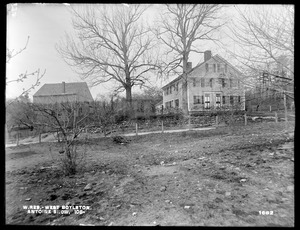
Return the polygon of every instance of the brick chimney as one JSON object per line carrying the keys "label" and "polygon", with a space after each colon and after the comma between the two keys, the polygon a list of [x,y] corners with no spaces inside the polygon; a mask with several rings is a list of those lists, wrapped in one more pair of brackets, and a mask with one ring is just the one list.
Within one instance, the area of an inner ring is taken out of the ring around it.
{"label": "brick chimney", "polygon": [[186,70],[189,71],[192,69],[192,62],[187,62]]}
{"label": "brick chimney", "polygon": [[204,60],[205,62],[209,60],[211,58],[212,54],[210,50],[208,50],[204,52]]}
{"label": "brick chimney", "polygon": [[62,82],[62,93],[66,93],[65,88],[65,82]]}

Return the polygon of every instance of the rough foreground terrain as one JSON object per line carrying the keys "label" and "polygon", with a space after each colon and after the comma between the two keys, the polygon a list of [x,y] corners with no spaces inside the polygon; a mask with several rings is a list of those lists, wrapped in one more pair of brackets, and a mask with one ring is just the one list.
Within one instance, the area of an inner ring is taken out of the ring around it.
{"label": "rough foreground terrain", "polygon": [[[74,176],[63,177],[60,170],[59,152],[61,148],[58,143],[46,143],[6,148],[6,224],[41,225],[176,225],[219,226],[294,226],[294,124],[289,124],[288,133],[284,129],[284,123],[265,123],[251,124],[247,126],[222,127],[212,130],[166,134],[156,134],[126,138],[130,140],[129,144],[114,143],[111,138],[90,139],[87,144],[80,143],[77,151],[86,153],[79,172]],[[50,214],[40,213],[28,214],[23,205],[55,206],[67,205],[83,205],[92,207],[83,214],[76,214],[72,211],[66,214]]]}

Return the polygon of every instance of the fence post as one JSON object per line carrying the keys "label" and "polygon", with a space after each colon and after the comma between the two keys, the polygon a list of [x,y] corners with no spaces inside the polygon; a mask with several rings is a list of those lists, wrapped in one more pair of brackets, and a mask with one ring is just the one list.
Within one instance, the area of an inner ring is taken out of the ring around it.
{"label": "fence post", "polygon": [[244,114],[245,126],[247,125],[247,114],[246,113]]}
{"label": "fence post", "polygon": [[138,124],[136,122],[136,137],[138,134]]}
{"label": "fence post", "polygon": [[161,125],[162,129],[162,133],[164,133],[164,130],[163,119]]}
{"label": "fence post", "polygon": [[278,123],[278,116],[276,111],[275,114],[275,122]]}

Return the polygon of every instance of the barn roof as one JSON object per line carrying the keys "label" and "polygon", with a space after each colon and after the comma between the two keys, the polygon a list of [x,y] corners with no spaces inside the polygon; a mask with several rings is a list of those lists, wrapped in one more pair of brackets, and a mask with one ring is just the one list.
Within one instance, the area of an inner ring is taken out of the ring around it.
{"label": "barn roof", "polygon": [[[48,83],[43,85],[33,96],[33,97],[54,96],[72,95],[76,95],[78,96],[86,101],[93,101],[93,98],[86,82],[74,82],[72,83]],[[65,92],[64,89],[63,84],[65,84]]]}

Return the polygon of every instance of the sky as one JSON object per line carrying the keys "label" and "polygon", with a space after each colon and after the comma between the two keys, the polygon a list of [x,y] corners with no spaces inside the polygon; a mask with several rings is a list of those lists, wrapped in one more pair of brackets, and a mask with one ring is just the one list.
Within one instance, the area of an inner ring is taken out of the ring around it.
{"label": "sky", "polygon": [[[68,4],[35,4],[30,3],[26,4],[17,4],[7,16],[7,49],[18,51],[25,46],[28,36],[30,36],[28,45],[26,49],[7,63],[6,72],[6,76],[7,82],[15,79],[22,73],[29,73],[38,69],[42,72],[46,70],[45,76],[41,79],[41,85],[30,91],[29,96],[31,97],[44,83],[58,83],[63,81],[68,82],[81,82],[80,77],[65,63],[56,50],[55,45],[64,38],[65,33],[73,32],[71,21],[71,15]],[[31,76],[23,82],[15,83],[10,83],[6,85],[6,98],[12,98],[19,96],[22,92],[23,88],[28,89],[37,79]],[[90,90],[94,99],[99,94],[103,95],[109,93],[113,87],[112,83],[91,87]],[[227,59],[226,52],[219,47],[213,44],[206,44],[202,46],[212,51],[213,55],[218,54]],[[149,18],[153,18],[161,6],[159,5],[153,5],[147,12]],[[194,66],[203,60],[203,54],[192,54],[191,60]],[[153,84],[160,87],[173,79],[165,80],[160,80],[154,79]],[[229,17],[234,17],[234,10],[232,5],[226,8]],[[221,33],[219,37],[226,40],[226,35]]]}
{"label": "sky", "polygon": [[[27,47],[23,52],[11,59],[6,68],[6,78],[8,82],[15,79],[22,73],[28,73],[33,72],[38,69],[42,71],[47,70],[44,76],[41,80],[41,84],[29,93],[30,98],[44,83],[73,82],[78,82],[82,81],[78,75],[69,67],[59,55],[54,46],[64,37],[65,33],[74,31],[71,24],[71,14],[69,10],[69,6],[65,4],[17,4],[7,16],[7,49],[18,51],[25,46],[28,36],[30,36]],[[6,85],[6,98],[12,98],[19,96],[22,92],[23,88],[27,89],[36,81],[36,77],[31,77],[19,83],[14,82]],[[90,88],[94,100],[98,94],[108,94],[114,86],[110,83]],[[156,8],[154,5],[148,13],[154,13]]]}

